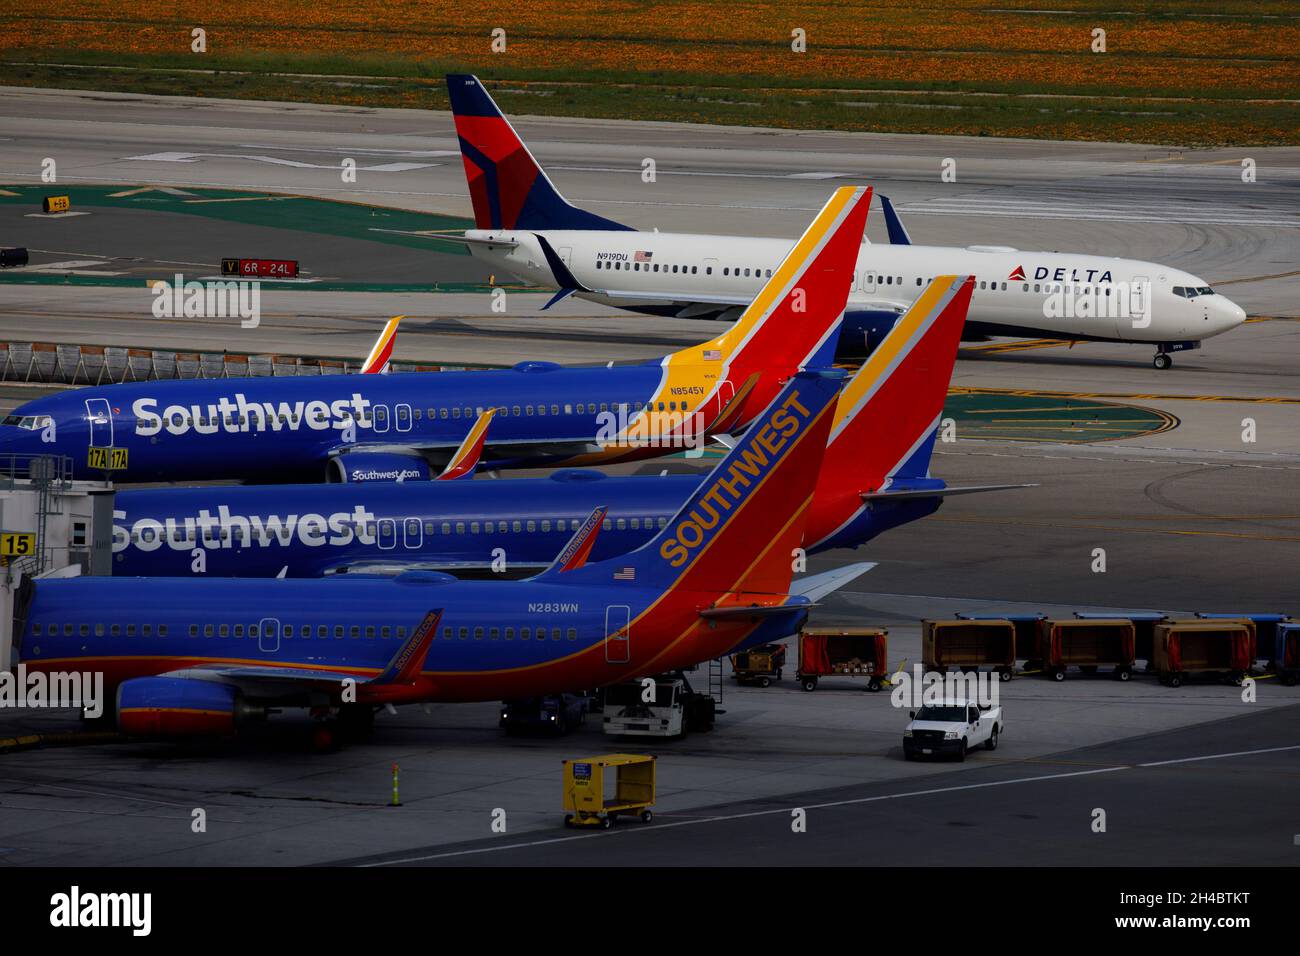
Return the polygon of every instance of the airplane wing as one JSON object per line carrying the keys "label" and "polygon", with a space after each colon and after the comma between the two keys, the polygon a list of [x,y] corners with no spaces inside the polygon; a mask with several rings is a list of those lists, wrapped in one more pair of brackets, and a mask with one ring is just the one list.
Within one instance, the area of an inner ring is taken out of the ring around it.
{"label": "airplane wing", "polygon": [[876,492],[866,492],[859,494],[863,501],[878,500],[895,500],[940,497],[1003,490],[1038,487],[1037,483],[1026,484],[1008,484],[969,486],[960,486],[931,489],[902,489],[895,491],[887,490]]}
{"label": "airplane wing", "polygon": [[518,242],[512,239],[498,238],[469,237],[459,234],[404,230],[382,230],[387,232],[434,240],[452,242],[472,246],[481,246],[487,248],[511,248],[517,246]]}
{"label": "airplane wing", "polygon": [[380,672],[369,677],[326,669],[291,665],[199,665],[170,672],[162,676],[230,683],[258,695],[272,696],[298,690],[321,690],[332,694],[338,692],[349,683],[357,686],[359,703],[377,699],[392,699],[400,694],[400,689],[416,683],[443,613],[441,609],[429,611]]}
{"label": "airplane wing", "polygon": [[845,586],[876,566],[876,562],[857,562],[814,575],[796,579],[791,586],[791,594],[815,602]]}
{"label": "airplane wing", "polygon": [[811,602],[798,602],[773,605],[731,605],[702,608],[697,613],[706,620],[724,620],[751,619],[783,615],[799,610],[803,610],[817,605]]}

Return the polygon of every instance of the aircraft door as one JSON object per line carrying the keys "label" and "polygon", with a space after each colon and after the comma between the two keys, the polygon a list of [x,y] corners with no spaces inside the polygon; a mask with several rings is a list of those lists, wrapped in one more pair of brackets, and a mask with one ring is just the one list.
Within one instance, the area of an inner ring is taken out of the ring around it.
{"label": "aircraft door", "polygon": [[422,545],[423,528],[421,518],[409,517],[404,520],[403,531],[404,547],[409,550],[418,550]]}
{"label": "aircraft door", "polygon": [[371,419],[373,431],[377,433],[383,433],[388,431],[391,426],[389,408],[385,405],[377,404],[372,407],[372,417]]}
{"label": "aircraft door", "polygon": [[275,618],[263,618],[259,621],[258,632],[259,649],[262,653],[273,654],[280,650],[280,621]]}
{"label": "aircraft door", "polygon": [[877,278],[875,270],[864,270],[862,274],[862,292],[869,293],[875,292]]}
{"label": "aircraft door", "polygon": [[630,659],[630,606],[624,605],[607,606],[605,627],[606,631],[605,656],[608,663],[627,663]]}
{"label": "aircraft door", "polygon": [[114,425],[112,409],[107,399],[101,398],[85,399],[87,419],[89,426],[89,447],[110,447],[114,445]]}
{"label": "aircraft door", "polygon": [[412,407],[408,404],[403,403],[395,405],[394,409],[395,417],[395,430],[401,432],[407,432],[411,430],[412,426]]}
{"label": "aircraft door", "polygon": [[1120,320],[1123,326],[1116,330],[1121,338],[1135,328],[1146,328],[1150,323],[1152,302],[1150,278],[1143,276],[1135,276],[1130,285],[1129,289],[1128,318]]}
{"label": "aircraft door", "polygon": [[394,519],[388,518],[383,518],[378,521],[377,528],[377,533],[378,547],[382,550],[390,550],[396,547],[397,539],[396,523]]}

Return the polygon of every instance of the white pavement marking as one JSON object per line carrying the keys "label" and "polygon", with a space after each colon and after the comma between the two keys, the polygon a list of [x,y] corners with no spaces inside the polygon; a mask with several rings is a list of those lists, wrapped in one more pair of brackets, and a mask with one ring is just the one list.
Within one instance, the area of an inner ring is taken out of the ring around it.
{"label": "white pavement marking", "polygon": [[[1295,750],[1300,750],[1300,745],[1182,758],[1175,760],[1107,767],[921,790],[805,805],[800,809],[808,810],[823,809],[1020,784],[1074,778],[1163,765]],[[374,868],[557,844],[620,834],[649,833],[670,828],[740,820],[787,813],[794,808],[780,808],[662,823],[650,827],[584,834],[440,853],[364,864],[360,868]]]}
{"label": "white pavement marking", "polygon": [[1290,751],[1300,749],[1300,745],[1287,746],[1218,754],[1190,757],[1170,760],[1142,763],[1137,766],[1141,767],[1154,767],[1198,761],[1218,759],[1261,754]]}
{"label": "white pavement marking", "polygon": [[987,215],[1018,218],[1137,222],[1167,222],[1197,224],[1274,226],[1300,228],[1300,216],[1280,217],[1275,212],[1228,206],[1206,206],[1188,202],[1122,203],[1020,199],[1001,199],[970,196],[937,199],[904,204],[898,210],[901,215]]}
{"label": "white pavement marking", "polygon": [[[296,168],[338,170],[339,164],[316,164],[257,154],[170,152],[154,153],[123,157],[123,161],[142,161],[176,163],[194,163],[205,158],[226,158],[241,159]],[[421,169],[433,168],[445,164],[413,163],[388,163],[371,166],[358,166],[357,171],[376,172],[400,172]]]}

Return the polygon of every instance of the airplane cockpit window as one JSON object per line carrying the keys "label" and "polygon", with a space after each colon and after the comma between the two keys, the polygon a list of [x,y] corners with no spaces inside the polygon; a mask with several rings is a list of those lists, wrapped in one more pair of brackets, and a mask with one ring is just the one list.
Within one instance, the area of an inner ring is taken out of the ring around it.
{"label": "airplane cockpit window", "polygon": [[13,426],[28,430],[40,430],[49,426],[53,419],[48,415],[24,416],[11,414],[0,420],[0,425]]}

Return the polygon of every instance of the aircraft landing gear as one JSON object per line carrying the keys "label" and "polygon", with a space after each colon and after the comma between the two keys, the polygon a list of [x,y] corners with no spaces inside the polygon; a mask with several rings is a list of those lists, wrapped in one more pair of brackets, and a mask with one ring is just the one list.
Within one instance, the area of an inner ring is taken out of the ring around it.
{"label": "aircraft landing gear", "polygon": [[1163,352],[1158,352],[1154,357],[1152,363],[1155,369],[1160,370],[1168,370],[1173,364],[1171,356],[1167,353]]}

